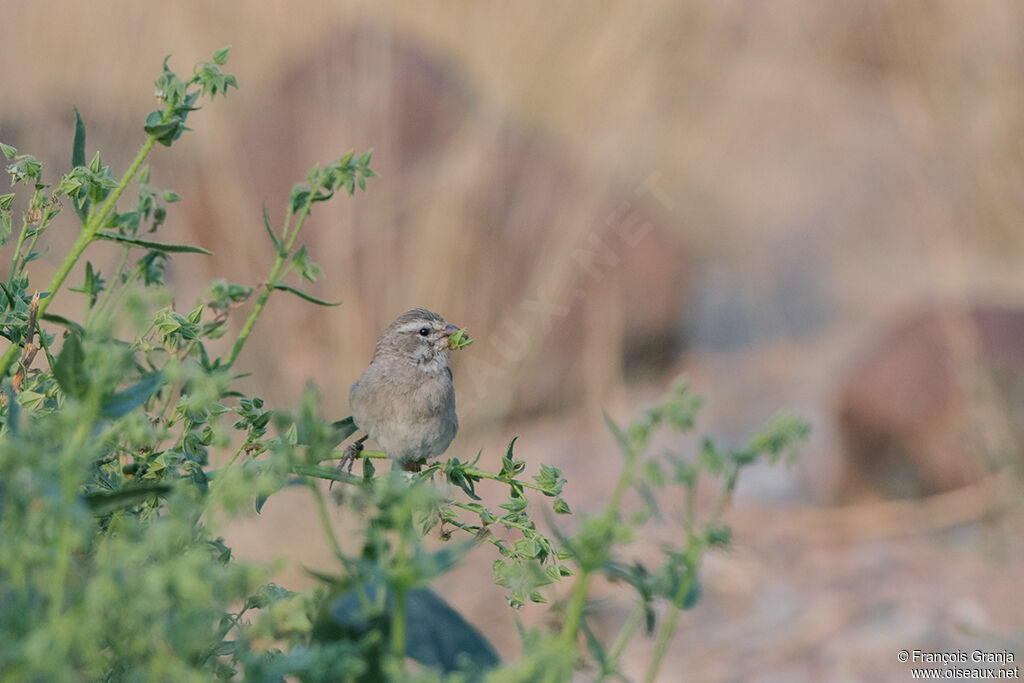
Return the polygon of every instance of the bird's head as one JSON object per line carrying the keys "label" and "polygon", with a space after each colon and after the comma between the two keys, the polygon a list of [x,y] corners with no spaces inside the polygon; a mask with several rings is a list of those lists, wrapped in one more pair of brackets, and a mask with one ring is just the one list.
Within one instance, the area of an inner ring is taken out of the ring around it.
{"label": "bird's head", "polygon": [[376,356],[384,353],[397,355],[408,359],[425,369],[438,371],[446,367],[449,355],[449,338],[460,328],[446,322],[441,316],[423,308],[417,308],[402,314],[383,332],[376,345]]}

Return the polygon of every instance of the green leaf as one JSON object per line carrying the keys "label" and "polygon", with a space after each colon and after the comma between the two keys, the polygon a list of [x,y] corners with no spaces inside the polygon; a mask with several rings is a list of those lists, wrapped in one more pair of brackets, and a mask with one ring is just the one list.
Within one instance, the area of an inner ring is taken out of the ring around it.
{"label": "green leaf", "polygon": [[14,159],[17,153],[17,149],[13,147],[0,142],[0,150],[8,160]]}
{"label": "green leaf", "polygon": [[753,437],[749,444],[748,449],[757,453],[766,452],[771,462],[775,462],[788,451],[792,452],[795,445],[807,439],[811,428],[809,423],[792,414],[782,414],[775,417],[767,427]]}
{"label": "green leaf", "polygon": [[503,461],[502,474],[506,474],[509,476],[513,476],[516,472],[514,456],[514,446],[519,436],[515,436],[511,439],[507,448],[506,453],[503,457]]}
{"label": "green leaf", "polygon": [[40,316],[43,320],[63,326],[79,334],[84,334],[84,329],[80,324],[61,315],[46,312]]}
{"label": "green leaf", "polygon": [[658,461],[652,460],[647,460],[643,466],[643,474],[648,483],[655,487],[661,487],[664,485],[665,475]]}
{"label": "green leaf", "polygon": [[705,529],[705,535],[706,543],[711,547],[726,547],[730,545],[732,540],[732,529],[728,525],[720,524],[708,524]]}
{"label": "green leaf", "polygon": [[113,241],[133,246],[149,249],[154,251],[170,253],[198,253],[212,256],[212,252],[198,246],[177,244],[164,244],[104,231],[96,233],[97,238]]}
{"label": "green leaf", "polygon": [[228,60],[229,54],[232,46],[230,44],[226,46],[215,51],[213,55],[213,60],[215,64],[220,65],[224,65]]}
{"label": "green leaf", "polygon": [[719,475],[725,470],[725,455],[716,448],[713,441],[709,438],[704,437],[701,442],[698,453],[698,462],[702,468],[714,475]]}
{"label": "green leaf", "polygon": [[16,302],[17,300],[14,295],[10,292],[5,284],[0,280],[0,289],[5,295],[8,301],[8,307],[12,309],[12,310],[16,308]]}
{"label": "green leaf", "polygon": [[85,156],[86,134],[84,122],[78,110],[74,106],[75,124],[71,164],[72,168],[77,167],[86,166]]}
{"label": "green leaf", "polygon": [[263,609],[282,599],[296,594],[292,591],[281,587],[273,583],[269,583],[261,587],[249,598],[245,601],[245,606],[250,609]]}
{"label": "green leaf", "polygon": [[334,431],[335,447],[357,431],[357,428],[352,417],[348,417],[331,423],[331,426]]}
{"label": "green leaf", "polygon": [[364,458],[362,462],[363,470],[362,474],[364,480],[370,480],[374,478],[376,471],[376,469],[371,459],[369,458]]}
{"label": "green leaf", "polygon": [[[406,618],[405,651],[408,656],[426,667],[449,673],[464,671],[468,664],[472,670],[480,671],[499,665],[500,660],[494,648],[480,632],[453,609],[445,600],[429,589],[417,588],[406,593]],[[335,637],[357,637],[369,632],[375,625],[373,605],[377,604],[381,588],[377,583],[369,581],[340,594],[329,604],[327,618],[335,628],[331,630],[323,629],[320,634],[314,633],[314,640],[326,640]],[[386,612],[393,612],[394,592],[385,589]]]}
{"label": "green leaf", "polygon": [[334,302],[329,302],[314,296],[294,287],[278,282],[268,284],[269,289],[274,289],[286,291],[294,294],[305,300],[318,305],[327,306],[337,306],[341,305],[342,301]]}
{"label": "green leaf", "polygon": [[164,376],[160,371],[147,376],[131,387],[104,400],[100,408],[101,416],[107,419],[119,419],[147,401],[164,382]]}
{"label": "green leaf", "polygon": [[14,197],[14,193],[0,195],[0,210],[9,210],[12,203]]}
{"label": "green leaf", "polygon": [[45,394],[27,390],[22,390],[17,397],[17,403],[30,410],[36,410],[42,405],[46,397]]}
{"label": "green leaf", "polygon": [[312,261],[305,246],[302,246],[294,255],[292,260],[300,277],[312,283],[318,278],[323,276],[323,272],[319,265]]}
{"label": "green leaf", "polygon": [[86,504],[94,515],[102,515],[116,510],[122,509],[146,502],[154,497],[167,495],[171,490],[171,486],[164,484],[151,485],[127,488],[112,492],[96,492],[83,495]]}
{"label": "green leaf", "polygon": [[591,655],[600,668],[602,675],[602,679],[617,671],[613,663],[609,660],[604,647],[600,641],[593,632],[585,620],[580,625],[585,637],[587,647]]}
{"label": "green leaf", "polygon": [[87,262],[86,267],[85,280],[81,286],[69,288],[71,291],[85,294],[89,299],[89,305],[90,309],[94,305],[99,294],[104,290],[105,280],[101,277],[100,272],[93,269],[91,262]]}
{"label": "green leaf", "polygon": [[296,486],[305,486],[307,482],[303,479],[298,477],[293,477],[269,491],[265,491],[256,497],[255,504],[255,510],[259,515],[271,495],[284,488]]}
{"label": "green leaf", "polygon": [[632,450],[632,446],[629,439],[612,419],[607,412],[603,412],[605,422],[608,428],[612,433],[618,443],[624,454],[629,454]]}
{"label": "green leaf", "polygon": [[466,660],[476,669],[492,668],[501,662],[493,647],[481,633],[432,590],[420,588],[409,591],[407,598],[406,616],[407,620],[406,649],[408,656],[427,667],[439,668],[446,673],[456,672],[462,669]]}
{"label": "green leaf", "polygon": [[280,253],[282,252],[282,245],[275,234],[267,211],[265,202],[264,201],[262,208],[263,219],[266,230],[271,239],[275,249],[275,252]]}
{"label": "green leaf", "polygon": [[[168,147],[185,131],[190,129],[185,126],[185,119],[188,111],[195,108],[187,104],[175,108],[180,114],[170,117],[167,121],[163,121],[163,115],[161,111],[154,111],[149,114],[144,125],[144,131],[155,138],[157,142]],[[193,102],[195,100],[189,96]]]}
{"label": "green leaf", "polygon": [[80,191],[83,186],[83,182],[80,178],[73,175],[65,175],[62,179],[58,187],[58,192],[73,198],[77,197]]}
{"label": "green leaf", "polygon": [[566,481],[561,475],[561,471],[556,467],[544,464],[542,464],[540,474],[533,477],[538,486],[544,489],[543,494],[550,496],[556,496],[561,493],[563,487]]}
{"label": "green leaf", "polygon": [[86,369],[85,356],[81,341],[77,334],[71,334],[66,340],[53,369],[54,375],[61,389],[69,396],[80,399],[87,394],[89,387],[89,381]]}
{"label": "green leaf", "polygon": [[647,507],[646,514],[641,511],[642,519],[648,514],[658,520],[662,519],[661,509],[654,491],[649,484],[639,481],[636,485],[637,490],[643,499]]}

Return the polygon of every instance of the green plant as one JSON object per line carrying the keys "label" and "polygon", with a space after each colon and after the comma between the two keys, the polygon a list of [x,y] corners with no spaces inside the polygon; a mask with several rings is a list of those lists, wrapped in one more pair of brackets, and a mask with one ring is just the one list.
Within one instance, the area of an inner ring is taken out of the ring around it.
{"label": "green plant", "polygon": [[469,338],[467,331],[464,329],[460,329],[449,338],[449,345],[452,350],[455,350],[466,347],[474,343],[474,339]]}
{"label": "green plant", "polygon": [[[292,411],[272,409],[261,399],[237,391],[235,365],[273,291],[287,292],[317,305],[334,305],[285,282],[291,274],[312,282],[322,273],[298,239],[316,203],[366,187],[372,153],[347,154],[311,173],[293,189],[280,230],[263,214],[275,258],[227,358],[211,355],[207,343],[226,334],[230,311],[247,304],[257,288],[215,280],[191,310],[177,311],[163,279],[164,265],[177,253],[207,253],[200,247],[152,241],[178,195],[152,187],[144,161],[155,143],[170,146],[181,134],[200,97],[226,93],[237,81],[221,70],[229,55],[225,47],[183,81],[165,64],[156,84],[163,107],[148,115],[143,146],[119,180],[98,153],[86,164],[85,125],[76,111],[71,168],[55,187],[44,183],[40,161],[2,144],[12,181],[30,191],[0,299],[0,334],[10,342],[0,361],[0,674],[6,680],[204,680],[244,676],[248,680],[439,680],[566,680],[582,660],[581,637],[601,678],[620,674],[621,652],[642,626],[654,630],[654,601],[668,601],[648,679],[655,677],[680,610],[694,606],[699,596],[699,565],[704,552],[731,540],[720,518],[742,468],[763,457],[776,460],[807,433],[804,422],[783,417],[743,449],[724,452],[705,440],[697,459],[649,457],[647,449],[659,429],[690,430],[699,403],[682,384],[625,429],[608,423],[625,457],[617,486],[602,515],[582,517],[575,532],[545,531],[535,522],[536,496],[548,499],[554,515],[571,515],[560,470],[545,464],[531,477],[511,442],[496,473],[453,457],[413,475],[375,472],[380,453],[363,451],[361,476],[338,471],[339,446],[355,429],[350,418],[332,421],[321,416],[315,388]],[[300,594],[269,583],[269,569],[236,561],[216,530],[229,516],[258,512],[269,496],[289,485],[305,486],[317,507],[316,521],[339,562],[337,574],[317,574],[319,589]],[[493,577],[513,607],[552,600],[554,584],[569,583],[569,599],[555,603],[562,625],[558,633],[523,631],[528,656],[509,664],[428,585],[483,544],[494,551]],[[688,500],[681,544],[664,550],[662,567],[652,569],[622,560],[625,545],[658,516],[657,489],[679,485]],[[638,605],[611,646],[602,645],[587,626],[589,584],[597,574],[634,587]],[[67,203],[80,223],[78,236],[43,294],[31,289],[27,265],[37,258],[36,244]],[[48,313],[50,304],[91,245],[100,239],[120,245],[118,264],[107,278],[87,260],[81,284],[68,290],[82,296],[79,320]],[[358,520],[356,549],[343,549],[332,526],[322,480],[340,482],[338,501]],[[696,488],[709,475],[721,482],[717,503],[699,522]],[[0,195],[0,240],[9,241],[15,196]],[[483,500],[476,488],[485,479],[508,490],[500,502]],[[634,488],[645,502],[638,510],[624,510],[625,494]],[[117,205],[134,182],[138,198],[127,211]],[[462,332],[454,347],[472,343]]]}

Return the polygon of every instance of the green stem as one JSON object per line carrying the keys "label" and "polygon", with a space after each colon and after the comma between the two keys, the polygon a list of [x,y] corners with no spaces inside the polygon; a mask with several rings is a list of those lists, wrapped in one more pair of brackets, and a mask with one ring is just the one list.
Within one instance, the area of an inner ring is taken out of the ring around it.
{"label": "green stem", "polygon": [[[37,316],[42,317],[75,264],[103,226],[127,186],[135,176],[156,140],[155,136],[149,136],[118,184],[96,212],[91,215],[83,226],[78,237],[52,279],[47,289],[48,296],[40,300]],[[0,377],[6,376],[20,350],[18,345],[12,344],[0,359]]]}
{"label": "green stem", "polygon": [[394,594],[392,609],[390,629],[391,651],[394,666],[397,670],[394,674],[399,675],[403,674],[405,670],[406,625],[408,558],[406,530],[412,531],[411,518],[404,520],[404,529],[400,527],[395,555],[395,565],[390,573],[390,587]]}
{"label": "green stem", "polygon": [[323,495],[317,484],[314,480],[308,480],[308,485],[312,492],[321,524],[331,546],[336,556],[341,557],[343,553],[334,531],[324,499]]}
{"label": "green stem", "polygon": [[562,639],[575,647],[576,640],[589,587],[590,571],[581,571],[573,590],[562,633]]}
{"label": "green stem", "polygon": [[183,384],[179,382],[173,386],[167,387],[167,392],[163,406],[159,411],[160,421],[168,426],[168,428],[175,426],[170,421],[169,412],[175,404],[174,400],[175,396],[180,396],[180,389]]}
{"label": "green stem", "polygon": [[676,624],[679,620],[680,608],[673,605],[669,609],[669,614],[666,616],[665,621],[657,635],[657,642],[654,646],[654,655],[650,661],[650,665],[647,669],[647,674],[644,678],[645,683],[650,683],[657,677],[657,673],[662,667],[662,660],[665,659],[665,654],[669,648],[669,644],[676,629]]}
{"label": "green stem", "polygon": [[685,492],[686,517],[683,524],[688,544],[694,539],[697,510],[697,482],[695,477],[692,483],[686,487]]}
{"label": "green stem", "polygon": [[474,468],[468,467],[463,470],[467,476],[495,480],[506,484],[515,483],[527,488],[542,492],[547,491],[544,487],[528,482],[507,477],[503,477],[492,473]]}
{"label": "green stem", "polygon": [[[387,459],[389,456],[385,453],[381,451],[365,449],[360,451],[357,457],[364,459]],[[341,459],[347,456],[343,450],[341,451],[335,451],[330,459]]]}
{"label": "green stem", "polygon": [[299,462],[293,462],[290,468],[291,472],[297,475],[322,479],[344,483],[354,484],[358,484],[362,482],[361,478],[354,475],[339,471],[337,468],[331,468]]}
{"label": "green stem", "polygon": [[626,491],[632,483],[634,477],[632,472],[634,464],[633,460],[627,460],[626,466],[623,473],[620,477],[610,499],[605,511],[604,520],[607,524],[613,522],[615,517],[618,515],[622,499]]}
{"label": "green stem", "polygon": [[279,275],[280,280],[284,280],[295,268],[295,262],[291,260],[287,265],[283,271]]}
{"label": "green stem", "polygon": [[69,540],[70,536],[70,522],[65,520],[61,523],[61,527],[57,541],[57,554],[54,569],[55,579],[51,585],[51,591],[49,611],[49,617],[52,624],[57,618],[63,611],[65,584],[70,562]]}
{"label": "green stem", "polygon": [[6,283],[10,284],[17,271],[17,267],[20,260],[20,256],[23,244],[28,231],[28,226],[27,213],[22,218],[22,224],[14,252],[12,258]]}
{"label": "green stem", "polygon": [[[510,528],[514,528],[524,532],[525,533],[532,533],[536,530],[526,525],[514,521],[503,519],[499,519],[494,523]],[[456,507],[478,515],[479,511],[472,508],[466,504],[455,501],[450,503],[452,507]],[[454,520],[445,520],[451,522]]]}
{"label": "green stem", "polygon": [[396,665],[400,671],[404,671],[406,628],[406,591],[404,587],[395,585],[393,611],[391,622],[391,651]]}
{"label": "green stem", "polygon": [[121,256],[113,276],[110,281],[110,285],[100,302],[99,306],[96,310],[101,313],[104,310],[111,299],[114,292],[117,287],[117,283],[124,269],[130,249],[130,247],[126,246],[122,250]]}
{"label": "green stem", "polygon": [[[138,264],[132,272],[112,296],[108,296],[109,302],[106,301],[101,304],[101,308],[109,305],[111,310],[115,310],[127,291],[129,291],[129,285],[136,280],[142,271],[142,266]],[[147,334],[151,330],[147,330]],[[145,333],[142,337],[146,337]]]}
{"label": "green stem", "polygon": [[669,609],[658,635],[653,657],[644,680],[648,683],[652,683],[656,678],[668,647],[674,634],[681,611],[679,606],[686,598],[691,589],[693,573],[688,573],[687,579],[682,582]]}
{"label": "green stem", "polygon": [[[69,569],[72,550],[70,547],[71,527],[70,519],[65,518],[61,527],[57,542],[57,551],[54,566],[54,578],[51,584],[51,602],[49,608],[51,623],[63,612],[64,597],[67,574]],[[63,451],[61,458],[62,463],[66,465],[69,458],[74,456],[80,448],[86,437],[91,421],[83,418],[79,422],[76,430],[71,440]],[[72,471],[69,467],[64,469],[65,473]],[[64,485],[68,483],[66,474]]]}
{"label": "green stem", "polygon": [[[266,284],[234,344],[226,364],[230,367],[239,356],[244,345],[250,335],[270,296],[272,290],[270,285],[278,280],[282,268],[285,264],[294,246],[295,241],[309,214],[314,198],[323,184],[319,183],[311,188],[308,198],[298,213],[295,225],[291,235],[281,250],[277,253]],[[292,215],[289,211],[282,234],[282,240],[286,239]]]}
{"label": "green stem", "polygon": [[[47,362],[51,370],[55,363],[55,360],[52,355],[47,341],[46,340],[46,334],[40,329],[37,329],[37,339],[47,359]],[[37,322],[37,328],[38,328],[38,320]]]}
{"label": "green stem", "polygon": [[249,607],[246,605],[236,614],[231,619],[230,623],[223,628],[220,635],[220,639],[223,639],[230,631],[233,628],[239,623],[242,616],[248,611]]}
{"label": "green stem", "polygon": [[[25,260],[34,250],[37,242],[41,234],[45,231],[52,216],[52,209],[55,203],[51,202],[44,213],[39,223],[39,228],[34,231],[29,242],[28,247],[24,252],[26,253]],[[15,274],[20,276],[28,262],[21,258],[21,250],[19,246],[19,251],[15,253],[18,260]]]}
{"label": "green stem", "polygon": [[[22,225],[16,247],[12,256],[12,261],[7,279],[8,286],[12,282],[13,278],[20,274],[26,264],[22,259],[24,242],[29,232],[28,214],[26,213],[23,217]],[[45,228],[51,214],[52,203],[47,208],[45,213],[39,223],[39,228],[32,231],[32,236],[27,253],[31,253],[38,238],[41,233]]]}
{"label": "green stem", "polygon": [[210,648],[204,656],[202,661],[206,661],[215,654],[216,649],[231,630],[233,628],[239,624],[241,617],[251,608],[246,604],[238,613],[230,617],[230,621],[222,628],[217,638],[217,642]]}
{"label": "green stem", "polygon": [[[77,260],[92,241],[92,235],[83,228],[68,254],[52,280],[48,289],[48,296],[39,300],[37,317],[40,319],[53,298],[56,291],[64,281]],[[11,344],[0,360],[0,377],[6,376],[21,348],[18,344]]]}
{"label": "green stem", "polygon": [[[694,530],[696,514],[696,484],[687,489],[687,518],[686,522],[688,566],[687,574],[673,598],[659,632],[653,656],[645,679],[648,683],[654,680],[657,675],[668,647],[674,634],[683,605],[692,588],[706,545],[705,539],[697,536]],[[733,467],[726,472],[724,485],[713,505],[709,524],[717,524],[731,499],[738,479],[739,468]]]}
{"label": "green stem", "polygon": [[626,646],[635,633],[639,625],[645,609],[643,602],[638,602],[628,616],[609,652],[609,659],[617,668],[619,659]]}
{"label": "green stem", "polygon": [[[562,633],[562,637],[567,643],[575,645],[589,586],[590,577],[592,572],[581,567],[581,572],[578,578],[573,592]],[[626,455],[624,467],[606,507],[603,518],[605,523],[609,528],[620,510],[622,499],[634,479],[634,469],[643,449],[636,445],[632,445]]]}
{"label": "green stem", "polygon": [[717,523],[721,517],[727,504],[730,502],[738,480],[739,469],[733,466],[726,475],[726,479],[725,484],[714,504],[711,515],[711,523]]}
{"label": "green stem", "polygon": [[224,469],[230,468],[245,448],[250,442],[246,439],[240,445],[234,453],[226,465]]}

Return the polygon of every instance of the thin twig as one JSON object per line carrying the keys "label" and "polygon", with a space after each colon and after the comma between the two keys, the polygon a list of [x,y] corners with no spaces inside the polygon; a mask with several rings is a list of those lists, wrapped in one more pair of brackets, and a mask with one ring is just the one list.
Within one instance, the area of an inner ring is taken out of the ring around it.
{"label": "thin twig", "polygon": [[12,384],[14,391],[19,391],[24,380],[28,369],[31,365],[40,347],[34,343],[34,339],[36,330],[40,295],[37,291],[30,302],[28,328],[26,339],[19,361],[19,368],[12,379]]}

